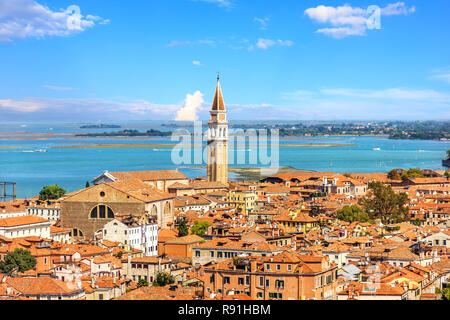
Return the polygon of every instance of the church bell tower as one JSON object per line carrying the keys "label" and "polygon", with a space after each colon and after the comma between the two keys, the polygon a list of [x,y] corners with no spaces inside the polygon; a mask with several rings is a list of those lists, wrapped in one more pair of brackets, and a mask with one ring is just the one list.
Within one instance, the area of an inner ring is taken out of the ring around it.
{"label": "church bell tower", "polygon": [[207,163],[207,179],[211,182],[220,182],[228,186],[228,123],[226,117],[226,110],[221,89],[219,76],[218,75],[216,89],[213,104],[210,112],[211,116],[210,120],[208,123],[208,137],[207,150],[208,154]]}

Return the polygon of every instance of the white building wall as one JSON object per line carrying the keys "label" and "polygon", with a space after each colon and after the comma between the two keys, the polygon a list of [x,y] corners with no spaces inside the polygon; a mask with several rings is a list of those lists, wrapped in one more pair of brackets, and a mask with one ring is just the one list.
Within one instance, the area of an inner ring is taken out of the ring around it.
{"label": "white building wall", "polygon": [[46,222],[42,223],[33,224],[8,227],[0,227],[0,235],[9,238],[16,238],[23,237],[36,236],[44,238],[50,238],[50,222]]}

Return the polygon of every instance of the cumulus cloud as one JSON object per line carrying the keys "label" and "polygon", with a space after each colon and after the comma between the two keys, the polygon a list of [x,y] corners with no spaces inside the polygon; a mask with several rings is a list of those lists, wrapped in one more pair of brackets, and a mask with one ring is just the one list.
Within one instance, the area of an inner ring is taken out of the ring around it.
{"label": "cumulus cloud", "polygon": [[196,66],[201,66],[201,62],[196,60],[195,60],[191,63]]}
{"label": "cumulus cloud", "polygon": [[[304,13],[311,19],[322,24],[329,24],[329,27],[319,29],[315,32],[321,33],[334,38],[339,39],[350,36],[366,36],[367,25],[369,17],[373,14],[369,10],[358,7],[352,7],[348,5],[335,7],[320,5],[314,8],[307,8]],[[380,16],[406,15],[415,12],[415,7],[407,7],[404,2],[396,2],[398,3],[389,4],[385,7],[380,9]]]}
{"label": "cumulus cloud", "polygon": [[96,23],[103,24],[109,23],[109,21],[97,16],[91,15],[83,16],[79,7],[75,6],[69,6],[66,10],[53,11],[47,7],[42,5],[35,1],[31,0],[0,0],[0,42],[9,42],[15,39],[21,39],[30,37],[35,38],[43,38],[47,36],[66,36],[84,31],[95,26]]}
{"label": "cumulus cloud", "polygon": [[178,121],[194,121],[198,120],[198,112],[202,110],[202,106],[204,102],[203,95],[200,91],[197,91],[193,94],[187,94],[183,107],[177,111],[177,114],[175,120]]}

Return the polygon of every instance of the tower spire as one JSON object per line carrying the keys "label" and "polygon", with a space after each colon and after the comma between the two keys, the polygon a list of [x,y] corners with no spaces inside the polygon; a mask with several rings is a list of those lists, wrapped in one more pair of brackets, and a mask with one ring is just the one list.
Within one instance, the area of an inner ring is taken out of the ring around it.
{"label": "tower spire", "polygon": [[220,84],[220,76],[218,72],[217,79],[217,84],[214,99],[212,107],[212,111],[225,111],[225,104],[224,102]]}

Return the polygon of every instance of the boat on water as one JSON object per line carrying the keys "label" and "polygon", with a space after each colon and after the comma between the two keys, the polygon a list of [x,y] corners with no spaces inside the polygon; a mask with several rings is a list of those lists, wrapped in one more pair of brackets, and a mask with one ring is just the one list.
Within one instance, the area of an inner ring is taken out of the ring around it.
{"label": "boat on water", "polygon": [[373,148],[374,151],[380,151],[382,149],[378,148]]}

